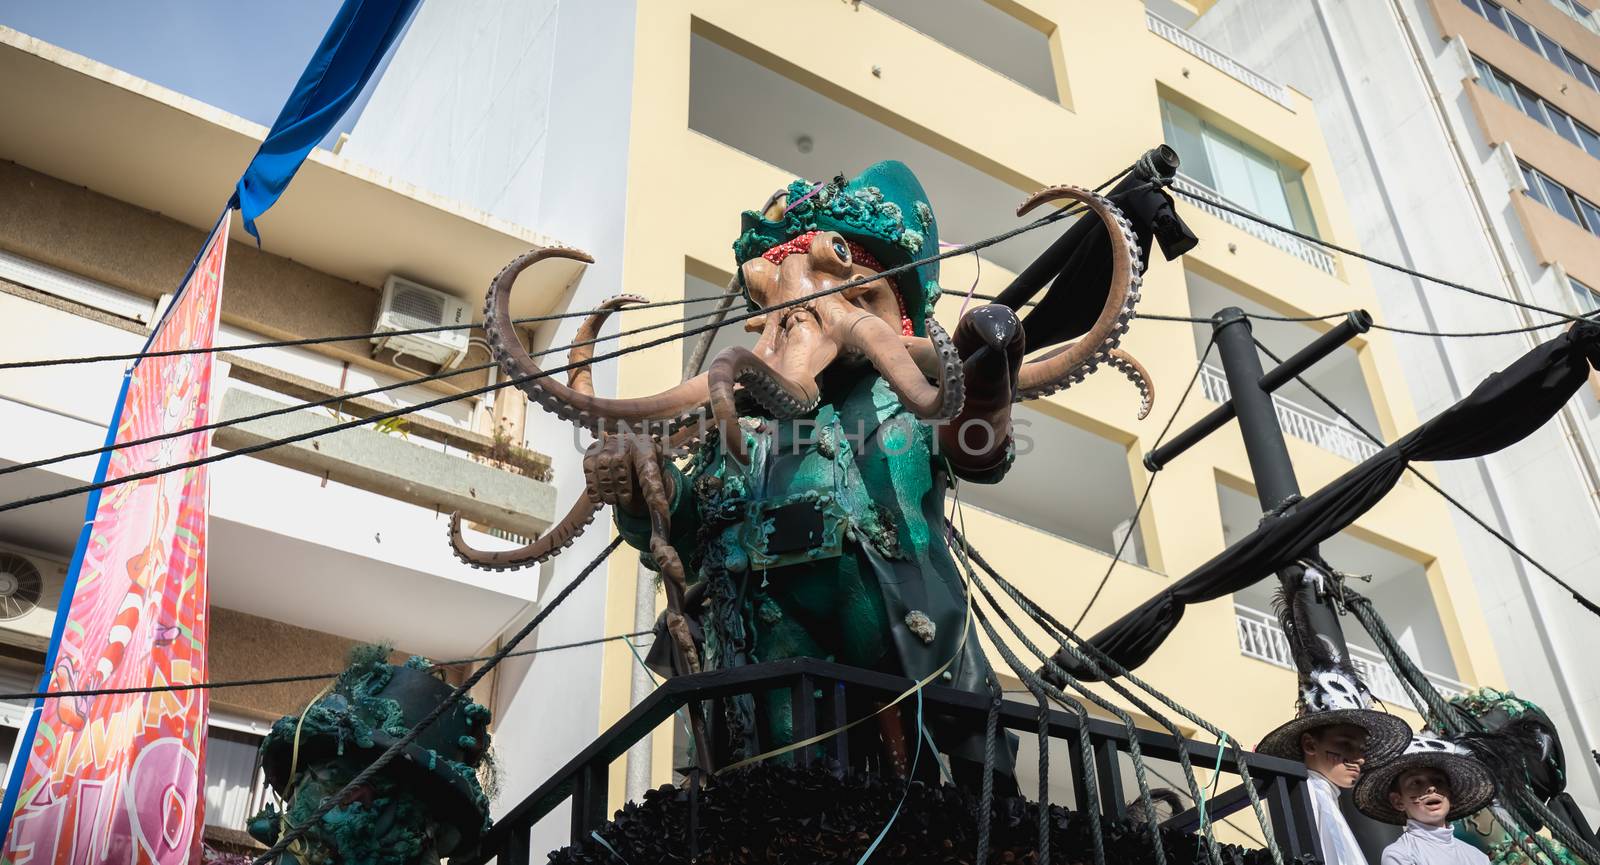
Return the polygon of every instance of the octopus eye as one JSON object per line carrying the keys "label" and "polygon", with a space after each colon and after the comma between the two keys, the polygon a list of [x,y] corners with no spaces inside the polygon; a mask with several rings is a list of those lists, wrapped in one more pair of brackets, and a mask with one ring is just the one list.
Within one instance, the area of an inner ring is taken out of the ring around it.
{"label": "octopus eye", "polygon": [[851,261],[850,252],[847,245],[843,239],[837,237],[832,240],[832,248],[835,255],[842,261],[848,265]]}

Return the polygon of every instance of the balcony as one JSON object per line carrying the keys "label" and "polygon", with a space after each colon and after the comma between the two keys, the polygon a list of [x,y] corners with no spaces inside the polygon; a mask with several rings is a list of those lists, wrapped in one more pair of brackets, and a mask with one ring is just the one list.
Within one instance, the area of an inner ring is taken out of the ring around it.
{"label": "balcony", "polygon": [[[1271,614],[1236,604],[1236,625],[1241,654],[1287,669],[1295,669],[1287,639],[1275,617]],[[1398,676],[1379,653],[1353,644],[1350,648],[1351,660],[1374,696],[1388,703],[1401,706],[1411,706],[1412,702]],[[1435,673],[1424,671],[1430,682],[1447,699],[1466,692],[1470,687],[1461,682]]]}
{"label": "balcony", "polygon": [[[1181,200],[1303,261],[1331,276],[1336,274],[1336,264],[1333,256],[1322,248],[1298,237],[1200,201],[1186,197]],[[1251,209],[1230,200],[1209,186],[1179,172],[1173,183],[1177,189],[1220,202],[1234,208],[1247,211]]]}
{"label": "balcony", "polygon": [[[1273,401],[1279,424],[1287,434],[1311,443],[1353,462],[1362,462],[1376,454],[1381,448],[1340,421],[1322,414],[1274,394]],[[1231,398],[1231,392],[1223,370],[1207,363],[1201,371],[1200,380],[1202,392],[1208,400],[1220,404]]]}
{"label": "balcony", "polygon": [[1286,108],[1293,110],[1293,104],[1287,87],[1249,68],[1226,53],[1199,39],[1177,24],[1152,11],[1146,10],[1147,29],[1175,45]]}

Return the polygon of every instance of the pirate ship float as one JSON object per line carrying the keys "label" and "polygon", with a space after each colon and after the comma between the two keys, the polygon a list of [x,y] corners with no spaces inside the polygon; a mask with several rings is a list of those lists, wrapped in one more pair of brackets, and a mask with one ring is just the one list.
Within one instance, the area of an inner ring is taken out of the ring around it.
{"label": "pirate ship float", "polygon": [[[1232,418],[1241,424],[1266,516],[1256,531],[1091,639],[1081,639],[994,571],[943,514],[950,482],[994,483],[1012,467],[1011,405],[1072,386],[1105,365],[1134,385],[1143,417],[1156,394],[1148,372],[1118,345],[1131,323],[1153,243],[1171,260],[1196,244],[1165,190],[1178,156],[1164,145],[1144,154],[1105,195],[1068,185],[1040,191],[1018,209],[1066,205],[1029,227],[1081,215],[996,301],[965,310],[949,334],[931,314],[938,295],[938,222],[919,182],[902,163],[878,163],[851,180],[797,181],[745,216],[734,249],[746,328],[761,334],[754,349],[726,348],[701,373],[658,395],[630,399],[596,397],[586,364],[605,318],[643,298],[618,296],[581,326],[564,384],[541,370],[521,344],[507,310],[515,276],[551,257],[583,258],[574,250],[537,249],[511,262],[492,284],[485,306],[488,339],[503,372],[540,406],[597,438],[584,457],[585,494],[550,532],[513,551],[472,550],[454,520],[450,540],[462,561],[490,570],[529,566],[559,554],[609,505],[619,533],[662,578],[668,600],[649,661],[668,680],[483,834],[475,854],[458,850],[452,862],[529,863],[532,825],[570,800],[572,845],[551,855],[554,862],[1134,862],[1283,863],[1320,857],[1303,763],[1281,748],[1254,754],[1132,673],[1175,627],[1186,605],[1219,597],[1276,573],[1283,587],[1281,618],[1301,671],[1300,718],[1284,726],[1286,741],[1315,721],[1379,716],[1344,647],[1339,612],[1354,611],[1419,698],[1419,710],[1445,733],[1492,735],[1494,722],[1472,707],[1447,705],[1403,655],[1371,608],[1316,549],[1383,495],[1412,460],[1474,457],[1516,441],[1545,421],[1585,379],[1600,351],[1600,325],[1584,322],[1537,349],[1442,415],[1312,496],[1301,498],[1271,407],[1271,392],[1372,323],[1359,311],[1271,371],[1263,371],[1243,312],[1224,309],[1212,321],[1234,397],[1146,458],[1153,471]],[[1530,787],[1515,774],[1537,764],[1559,779],[1559,758],[1537,747],[1508,753],[1496,819],[1506,827],[1507,853],[1557,857],[1556,842],[1530,835],[1542,824],[1573,850],[1593,853],[1593,832],[1559,800],[1559,783]],[[609,765],[675,713],[685,716],[693,747],[681,781],[609,814]],[[1029,802],[1014,780],[1014,730],[1039,739],[1039,798]],[[1242,809],[1251,809],[1264,841],[1257,850],[1217,843],[1212,825]],[[1006,699],[977,636],[985,635],[1032,699]],[[1145,770],[1149,759],[1174,762],[1182,771],[1179,795],[1152,786]],[[1071,774],[1072,801],[1048,803],[1048,772]],[[1195,764],[1237,780],[1208,792],[1196,781]],[[1039,647],[1007,610],[1018,610],[1053,643]],[[1066,767],[1049,765],[1050,739],[1065,739]],[[1124,704],[1155,720],[1161,731],[1138,728]],[[1374,724],[1403,748],[1410,732]],[[1173,716],[1216,741],[1188,739]],[[1124,760],[1133,765],[1136,784],[1124,789]],[[1120,703],[1085,685],[1104,682]]]}

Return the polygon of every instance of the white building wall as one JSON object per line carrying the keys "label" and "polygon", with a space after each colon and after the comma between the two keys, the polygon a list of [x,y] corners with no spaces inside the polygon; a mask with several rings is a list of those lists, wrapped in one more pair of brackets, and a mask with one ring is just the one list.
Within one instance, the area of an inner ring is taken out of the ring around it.
{"label": "white building wall", "polygon": [[[1365,252],[1506,297],[1517,284],[1526,300],[1559,310],[1576,311],[1561,275],[1537,264],[1509,202],[1514,194],[1505,156],[1486,146],[1462,90],[1471,65],[1463,49],[1442,40],[1422,0],[1315,0],[1287,5],[1268,0],[1222,0],[1190,28],[1195,34],[1312,97]],[[1510,688],[1541,705],[1559,725],[1568,759],[1569,790],[1589,815],[1600,811],[1599,778],[1588,751],[1600,745],[1600,681],[1588,673],[1600,650],[1600,626],[1566,594],[1463,515],[1455,519]],[[1577,449],[1590,447],[1594,401],[1583,391],[1568,410],[1576,437],[1554,421],[1525,441],[1485,460],[1435,464],[1437,476],[1448,490],[1589,597],[1600,597],[1600,513]],[[1419,417],[1431,417],[1558,328],[1533,336],[1441,340],[1394,335]],[[1514,307],[1369,266],[1383,308],[1373,311],[1380,323],[1437,331],[1481,331],[1519,327],[1548,317],[1523,318]]]}
{"label": "white building wall", "polygon": [[[620,292],[631,101],[634,11],[633,0],[491,0],[465,5],[433,0],[422,7],[341,154],[514,223],[534,225],[595,257],[568,304],[579,310]],[[494,806],[498,816],[595,738],[599,731],[600,647],[511,660],[502,665],[496,750],[505,774],[505,792]],[[541,645],[578,641],[604,635],[605,574],[596,574],[529,641]],[[528,413],[529,445],[553,457],[559,512],[584,488],[571,426],[540,412]],[[503,574],[505,580],[539,580],[543,598],[557,592],[608,542],[609,527],[599,522],[572,547],[538,572]],[[535,829],[534,849],[566,846],[567,806],[563,806]],[[594,384],[600,394],[616,391],[615,364],[598,366]],[[549,345],[569,342],[579,319],[540,334]]]}

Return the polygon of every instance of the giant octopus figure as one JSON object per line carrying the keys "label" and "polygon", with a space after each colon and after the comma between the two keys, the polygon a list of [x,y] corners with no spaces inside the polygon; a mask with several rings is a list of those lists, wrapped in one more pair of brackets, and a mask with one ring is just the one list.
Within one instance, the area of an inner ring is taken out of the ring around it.
{"label": "giant octopus figure", "polygon": [[[485,305],[487,336],[501,367],[535,403],[600,437],[584,457],[588,496],[545,536],[518,550],[486,552],[469,549],[455,523],[451,535],[458,556],[474,566],[501,569],[541,562],[569,544],[603,505],[614,505],[617,529],[662,576],[669,604],[652,659],[678,674],[802,656],[821,658],[983,692],[995,681],[976,640],[967,634],[965,590],[945,534],[943,509],[950,476],[975,483],[997,483],[1012,465],[1011,405],[1068,387],[1103,364],[1120,370],[1137,385],[1144,417],[1154,393],[1143,367],[1117,347],[1133,316],[1153,225],[1171,258],[1193,244],[1155,180],[1172,176],[1177,157],[1159,147],[1108,198],[1076,187],[1048,187],[1022,203],[1019,215],[1054,201],[1079,205],[1087,214],[996,303],[970,309],[948,336],[931,313],[938,294],[938,227],[923,187],[905,164],[881,161],[849,181],[793,182],[758,212],[746,212],[735,248],[739,284],[754,315],[744,325],[760,336],[754,348],[728,347],[700,375],[656,396],[632,399],[597,398],[586,367],[575,367],[566,386],[542,374],[518,340],[507,310],[512,282],[520,271],[547,257],[587,258],[562,248],[535,250],[516,259],[495,279]],[[717,750],[720,759],[740,759],[791,740],[786,690],[766,696],[770,730],[757,730],[755,705],[748,698],[725,702]],[[905,741],[895,713],[881,713],[885,758],[904,774]],[[981,762],[981,745],[944,734],[933,718],[933,733],[959,768]],[[644,299],[624,295],[579,328],[579,342],[596,334],[608,311]],[[1025,323],[1015,311],[1050,280],[1055,283]],[[1079,338],[1030,361],[1024,355],[1074,335]],[[682,469],[669,457],[700,441]],[[587,361],[593,349],[580,346],[570,360]],[[1052,340],[1029,340],[1031,328]]]}

